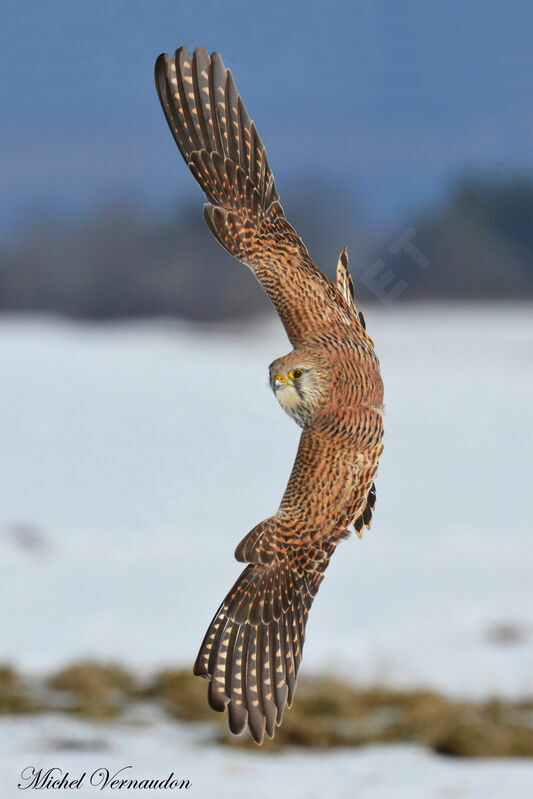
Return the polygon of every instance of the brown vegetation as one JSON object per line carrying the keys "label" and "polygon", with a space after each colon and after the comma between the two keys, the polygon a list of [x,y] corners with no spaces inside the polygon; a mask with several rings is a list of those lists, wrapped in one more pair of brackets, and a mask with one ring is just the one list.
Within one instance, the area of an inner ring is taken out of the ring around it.
{"label": "brown vegetation", "polygon": [[[318,677],[301,681],[293,707],[287,711],[274,740],[265,742],[264,750],[277,751],[293,746],[318,749],[361,746],[368,744],[410,742],[426,746],[439,754],[468,757],[533,756],[533,699],[514,703],[495,699],[483,702],[455,701],[429,690],[399,690],[381,686],[362,688],[332,678]],[[141,702],[154,703],[170,716],[184,723],[209,722],[212,730],[207,739],[235,747],[256,748],[246,736],[236,738],[227,732],[224,717],[211,711],[206,702],[206,682],[195,677],[186,669],[165,669],[143,682],[121,666],[86,661],[74,664],[56,673],[43,683],[22,678],[11,666],[0,666],[0,714],[14,714],[50,711],[74,713],[89,718],[113,720],[120,717],[133,706]]]}

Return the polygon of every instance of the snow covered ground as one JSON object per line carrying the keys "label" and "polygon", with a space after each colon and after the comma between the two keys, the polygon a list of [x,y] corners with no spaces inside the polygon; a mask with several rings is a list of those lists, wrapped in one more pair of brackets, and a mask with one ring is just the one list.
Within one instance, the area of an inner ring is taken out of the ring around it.
{"label": "snow covered ground", "polygon": [[[0,322],[0,361],[3,375],[0,397],[0,542],[1,548],[0,585],[3,613],[0,658],[32,671],[50,669],[78,657],[116,658],[136,667],[191,663],[213,611],[239,571],[232,550],[245,532],[277,508],[296,450],[300,430],[281,410],[267,386],[267,363],[290,348],[279,323],[239,331],[194,329],[168,323],[96,326],[41,320],[10,319]],[[303,670],[338,668],[356,680],[431,685],[455,694],[519,696],[533,691],[532,581],[533,561],[531,468],[533,363],[533,315],[530,307],[437,309],[371,310],[368,321],[382,365],[386,391],[386,443],[377,483],[378,501],[372,532],[346,542],[337,550],[310,617]],[[516,643],[496,647],[487,637],[494,624],[512,624],[520,630]]]}
{"label": "snow covered ground", "polygon": [[[32,673],[49,670],[77,658],[116,659],[141,670],[170,664],[191,665],[208,620],[240,569],[231,553],[243,534],[277,507],[295,455],[299,431],[280,409],[267,386],[267,363],[290,348],[278,322],[239,330],[223,328],[208,330],[164,323],[97,326],[21,318],[0,321],[0,397],[0,599],[2,610],[0,658]],[[303,672],[329,669],[362,682],[433,686],[450,694],[522,696],[533,692],[532,566],[533,560],[531,483],[533,323],[531,307],[371,309],[367,321],[382,363],[387,403],[385,449],[377,481],[378,501],[372,532],[344,543],[336,553],[310,616]],[[270,796],[285,789],[293,797],[323,796],[334,774],[339,794],[366,799],[527,797],[533,781],[528,762],[460,762],[441,759],[413,747],[376,748],[319,755],[289,754],[278,757],[198,747],[190,730],[161,720],[149,727],[96,726],[59,717],[3,719],[0,724],[0,775],[6,799],[16,795],[17,768],[36,762],[75,770],[132,763],[136,774],[155,776],[173,769],[192,780],[200,796]],[[89,739],[89,748],[62,750],[60,740],[79,735]],[[495,625],[503,625],[505,645],[493,643]],[[102,751],[91,752],[91,740],[104,741]]]}
{"label": "snow covered ground", "polygon": [[[74,779],[87,772],[81,788],[67,793],[85,797],[104,795],[181,796],[228,799],[271,799],[275,797],[295,799],[346,799],[480,799],[530,799],[533,776],[533,766],[529,760],[458,760],[439,757],[414,746],[382,746],[326,752],[294,752],[277,755],[200,745],[202,735],[178,724],[160,720],[153,725],[99,724],[78,721],[61,716],[48,716],[31,719],[19,717],[0,723],[0,782],[3,799],[20,798],[21,771],[29,766],[46,769],[57,767]],[[105,767],[111,774],[126,766],[133,766],[119,776],[128,778],[164,780],[172,772],[181,779],[190,779],[191,787],[187,790],[115,790],[107,788],[100,793],[99,776],[93,777],[94,786],[89,783],[91,774]]]}

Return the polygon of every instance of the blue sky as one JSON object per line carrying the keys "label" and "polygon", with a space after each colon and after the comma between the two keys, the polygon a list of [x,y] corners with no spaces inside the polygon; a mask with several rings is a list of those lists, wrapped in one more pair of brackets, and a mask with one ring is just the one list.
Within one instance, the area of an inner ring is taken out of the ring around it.
{"label": "blue sky", "polygon": [[151,0],[94,0],[90,3],[30,0],[24,4],[8,0],[0,2],[2,15],[0,87],[4,115],[0,139],[3,232],[30,211],[74,215],[112,198],[126,195],[147,203],[156,213],[201,195],[183,166],[165,124],[153,86],[154,57],[183,44],[220,50],[264,139],[282,198],[296,181],[316,178],[342,182],[348,200],[364,208],[370,225],[409,220],[409,215],[437,201],[450,181],[473,169],[532,172],[533,4],[524,1],[498,2],[404,2],[382,1],[278,2]]}

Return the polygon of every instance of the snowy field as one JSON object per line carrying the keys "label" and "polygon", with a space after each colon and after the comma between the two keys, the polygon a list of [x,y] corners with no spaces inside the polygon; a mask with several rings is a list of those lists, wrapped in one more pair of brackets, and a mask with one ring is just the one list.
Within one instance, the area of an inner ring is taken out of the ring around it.
{"label": "snowy field", "polygon": [[[533,766],[529,760],[458,760],[435,756],[416,746],[378,746],[326,752],[294,752],[277,755],[200,745],[202,736],[178,724],[161,720],[149,726],[96,724],[76,721],[59,715],[34,719],[18,718],[1,724],[0,781],[2,799],[20,799],[21,792],[17,787],[22,770],[30,765],[46,769],[56,766],[69,773],[72,780],[86,771],[86,777],[79,791],[50,791],[53,795],[102,796],[185,796],[206,799],[274,799],[406,799],[530,799],[533,779]],[[122,773],[122,777],[165,779],[172,772],[181,779],[190,779],[191,787],[187,790],[103,790],[87,783],[91,774],[104,767],[113,773],[130,764],[133,768]]]}
{"label": "snowy field", "polygon": [[[240,330],[219,327],[210,331],[166,323],[97,326],[21,318],[0,321],[2,388],[0,395],[0,591],[2,612],[0,659],[29,672],[45,672],[82,657],[115,659],[140,670],[192,663],[210,617],[240,570],[232,551],[245,532],[277,508],[295,455],[299,430],[278,406],[267,385],[267,364],[290,348],[280,325],[263,323]],[[533,320],[531,307],[372,309],[366,316],[381,361],[386,391],[385,446],[377,482],[378,501],[372,531],[339,546],[311,613],[302,673],[329,670],[363,683],[434,687],[452,695],[521,697],[533,693],[533,493],[531,488]],[[530,764],[450,762],[409,747],[278,757],[273,771],[268,757],[196,747],[185,728],[160,722],[150,729],[101,730],[100,736],[114,739],[105,761],[132,762],[137,772],[172,769],[177,752],[179,770],[199,787],[195,795],[246,796],[272,796],[280,782],[294,787],[290,796],[323,796],[331,769],[360,799],[422,796],[443,799],[525,797],[525,773],[533,784]],[[85,762],[85,754],[44,750],[47,727],[76,724],[66,718],[0,722],[0,767],[5,773],[8,747],[17,746],[22,758]],[[305,772],[308,790],[294,776]]]}

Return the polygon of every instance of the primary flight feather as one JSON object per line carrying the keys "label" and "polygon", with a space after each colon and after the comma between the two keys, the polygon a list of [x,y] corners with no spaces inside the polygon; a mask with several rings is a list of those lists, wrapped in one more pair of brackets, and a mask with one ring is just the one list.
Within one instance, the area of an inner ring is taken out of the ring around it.
{"label": "primary flight feather", "polygon": [[182,155],[208,199],[203,211],[209,228],[223,246],[251,269],[275,306],[294,349],[270,365],[270,382],[278,402],[303,430],[291,476],[277,512],[250,531],[236,548],[236,559],[247,564],[211,622],[194,665],[194,673],[209,679],[208,701],[215,710],[228,710],[230,730],[240,734],[247,724],[254,740],[261,744],[265,734],[272,738],[286,706],[291,704],[302,654],[308,612],[336,547],[354,529],[360,537],[363,526],[369,527],[376,498],[374,481],[382,448],[383,386],[372,340],[367,335],[363,315],[356,309],[345,249],[338,259],[336,285],[326,278],[311,260],[305,246],[284,216],[263,145],[220,55],[197,48],[191,57],[184,46],[171,58],[162,53],[155,65],[156,87],[169,127]]}

